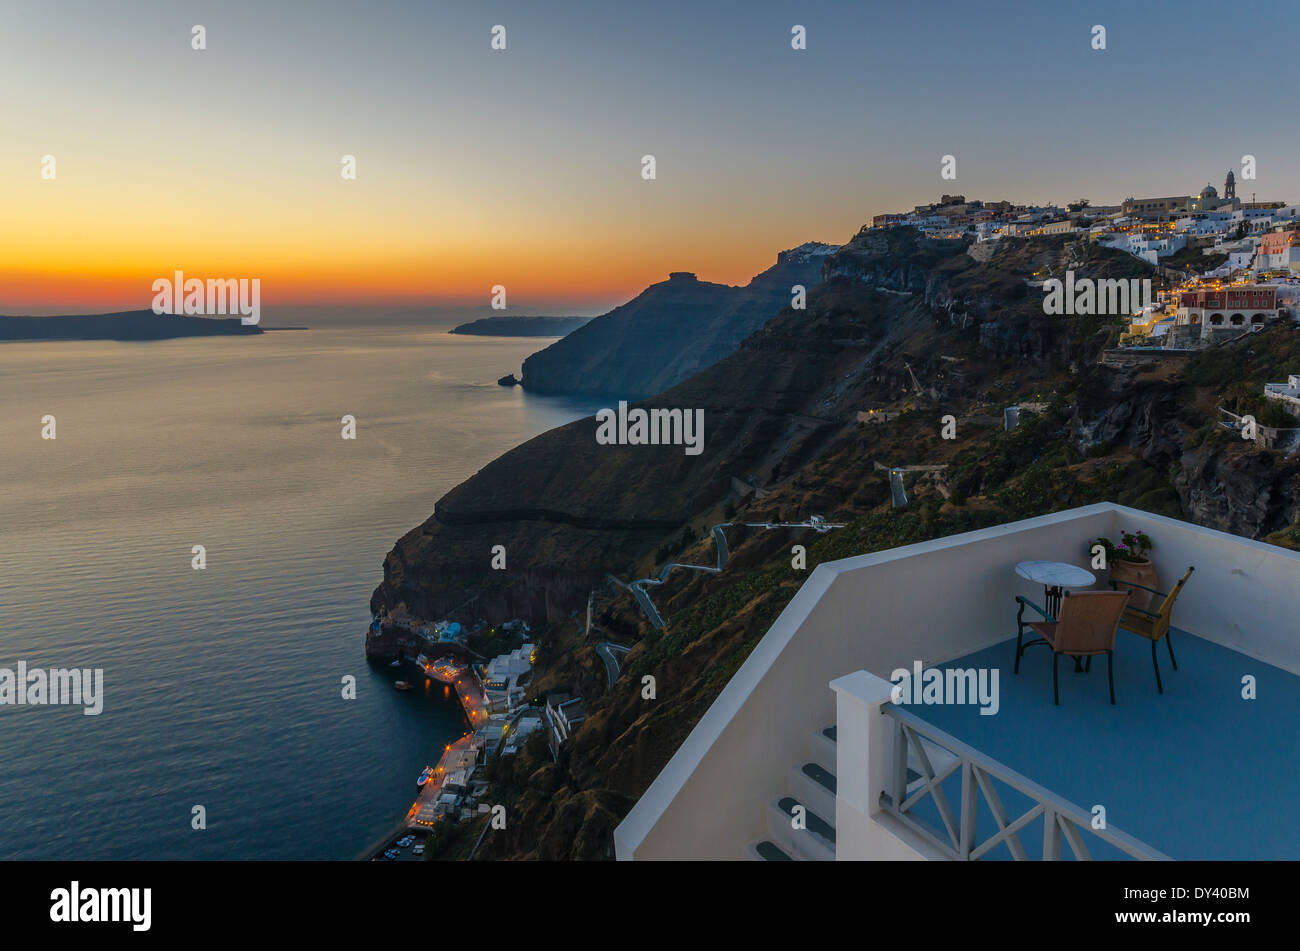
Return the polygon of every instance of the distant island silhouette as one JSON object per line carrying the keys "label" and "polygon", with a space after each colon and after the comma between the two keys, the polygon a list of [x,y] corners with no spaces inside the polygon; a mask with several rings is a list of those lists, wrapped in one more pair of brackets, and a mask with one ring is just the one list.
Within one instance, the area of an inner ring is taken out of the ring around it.
{"label": "distant island silhouette", "polygon": [[248,335],[263,333],[259,325],[244,325],[239,317],[227,318],[156,314],[148,310],[101,314],[52,316],[0,316],[0,341],[39,340],[103,340],[142,341],[201,336]]}
{"label": "distant island silhouette", "polygon": [[482,318],[458,326],[449,332],[454,334],[492,336],[524,337],[539,336],[563,336],[583,326],[594,318],[563,316],[497,316]]}

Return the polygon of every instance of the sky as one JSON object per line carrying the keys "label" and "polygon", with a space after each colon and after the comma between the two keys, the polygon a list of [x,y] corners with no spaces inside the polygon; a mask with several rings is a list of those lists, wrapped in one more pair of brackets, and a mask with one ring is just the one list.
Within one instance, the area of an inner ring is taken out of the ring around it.
{"label": "sky", "polygon": [[[1300,17],[1296,3],[911,3],[706,0],[687,2],[224,0],[0,0],[0,314],[75,313],[148,308],[154,279],[172,276],[260,278],[264,311],[278,307],[481,307],[502,284],[510,313],[600,313],[677,270],[737,285],[774,263],[777,252],[811,240],[844,243],[873,215],[935,200],[943,193],[1038,203],[1194,193],[1254,154],[1259,178],[1238,184],[1240,196],[1300,201],[1300,143],[1283,66]],[[956,181],[940,178],[942,156],[956,156]],[[206,27],[206,50],[191,49],[193,25]],[[795,24],[806,27],[807,49],[790,48]],[[1093,25],[1106,27],[1106,50],[1092,49]],[[344,155],[356,156],[356,180],[340,175]],[[490,48],[495,25],[505,26],[506,49]],[[642,156],[655,156],[655,180],[642,178]],[[41,177],[46,155],[55,159],[55,179]]]}

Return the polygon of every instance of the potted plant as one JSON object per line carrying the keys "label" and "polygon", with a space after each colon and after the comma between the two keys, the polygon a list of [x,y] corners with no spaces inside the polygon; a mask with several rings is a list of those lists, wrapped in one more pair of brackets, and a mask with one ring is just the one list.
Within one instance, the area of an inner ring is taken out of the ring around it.
{"label": "potted plant", "polygon": [[[1128,582],[1140,584],[1150,588],[1158,588],[1157,573],[1147,554],[1154,546],[1150,537],[1141,531],[1136,532],[1122,531],[1118,544],[1107,537],[1096,538],[1089,545],[1090,551],[1099,544],[1105,551],[1111,581],[1119,583]],[[1150,609],[1155,596],[1141,589],[1132,589],[1131,603],[1139,608]]]}

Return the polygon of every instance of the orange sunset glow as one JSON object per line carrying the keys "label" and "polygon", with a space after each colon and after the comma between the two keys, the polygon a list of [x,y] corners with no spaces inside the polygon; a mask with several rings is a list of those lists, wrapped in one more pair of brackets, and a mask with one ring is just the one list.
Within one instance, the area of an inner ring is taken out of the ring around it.
{"label": "orange sunset glow", "polygon": [[[147,309],[151,282],[178,269],[197,277],[260,277],[268,313],[283,305],[485,307],[495,284],[507,287],[509,311],[600,313],[681,269],[708,281],[742,285],[774,263],[777,252],[812,240],[843,244],[874,214],[934,200],[943,190],[1027,200],[1052,198],[1061,179],[1097,200],[1119,200],[1118,185],[1139,192],[1200,175],[1196,158],[1168,154],[1136,115],[1107,115],[1108,138],[1131,142],[1130,151],[1078,147],[1072,118],[1029,108],[972,125],[970,92],[915,72],[907,42],[919,25],[903,10],[844,19],[832,5],[800,13],[816,41],[805,54],[789,55],[789,13],[777,5],[755,5],[741,21],[720,5],[660,16],[603,5],[562,14],[525,4],[509,5],[511,43],[504,51],[490,48],[487,15],[470,4],[328,4],[328,15],[292,3],[145,3],[129,18],[100,3],[24,4],[7,13],[5,36],[24,36],[0,56],[0,81],[16,93],[5,102],[5,148],[0,154],[0,314]],[[1024,89],[1016,55],[1039,56],[1023,36],[1011,43],[990,26],[970,24],[972,44],[1009,42],[1007,66],[981,60],[982,101],[1014,102]],[[958,183],[940,180],[938,161],[962,141]],[[207,48],[190,48],[191,24],[207,26]],[[1018,162],[1002,162],[1007,138],[1017,143]],[[648,154],[658,163],[652,181],[641,174]],[[354,181],[340,174],[348,156],[356,160]],[[1294,152],[1276,149],[1279,176]]]}
{"label": "orange sunset glow", "polygon": [[0,234],[0,304],[7,313],[147,308],[153,280],[179,269],[192,276],[254,275],[262,280],[267,306],[328,302],[345,304],[486,303],[493,285],[506,285],[512,303],[540,306],[582,303],[597,307],[621,302],[673,270],[696,270],[706,280],[741,284],[772,262],[774,251],[801,236],[782,227],[756,227],[741,241],[721,219],[686,229],[677,211],[655,199],[666,190],[632,176],[629,186],[604,196],[592,215],[492,189],[435,194],[428,184],[406,191],[396,182],[368,181],[363,163],[356,182],[343,181],[327,157],[314,169],[268,169],[285,182],[278,190],[250,171],[208,182],[188,182],[121,157],[117,162],[60,159],[55,180],[41,180],[38,160],[23,168],[9,155],[6,172],[17,182],[9,211],[25,226]]}

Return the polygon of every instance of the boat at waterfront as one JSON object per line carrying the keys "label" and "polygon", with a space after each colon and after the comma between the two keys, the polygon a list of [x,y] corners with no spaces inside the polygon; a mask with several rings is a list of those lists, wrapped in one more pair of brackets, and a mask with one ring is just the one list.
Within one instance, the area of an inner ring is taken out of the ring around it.
{"label": "boat at waterfront", "polygon": [[394,683],[395,689],[403,691],[412,689],[414,685],[404,680],[399,680]]}
{"label": "boat at waterfront", "polygon": [[426,766],[420,775],[417,780],[417,790],[422,790],[425,785],[432,779],[437,769],[431,766]]}

